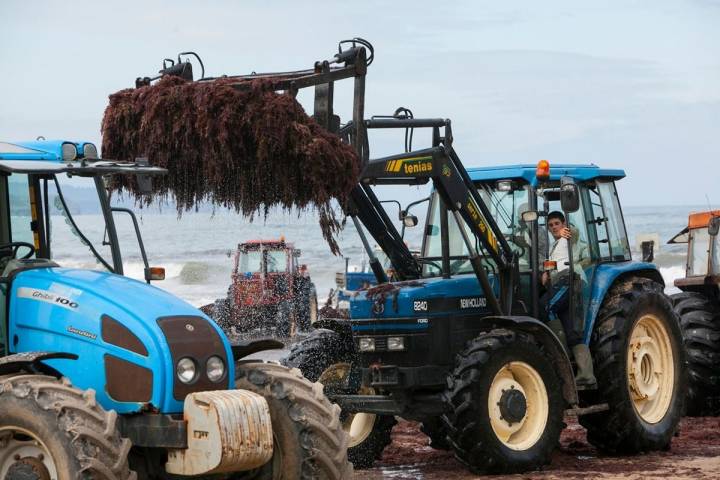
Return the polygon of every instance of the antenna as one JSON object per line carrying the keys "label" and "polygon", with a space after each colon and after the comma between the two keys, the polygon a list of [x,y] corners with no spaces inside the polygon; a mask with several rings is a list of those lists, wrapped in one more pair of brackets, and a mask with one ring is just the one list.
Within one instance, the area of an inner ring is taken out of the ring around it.
{"label": "antenna", "polygon": [[712,208],[711,203],[709,199],[709,195],[706,193],[705,195],[708,208],[711,213],[711,216],[715,216],[713,213],[715,210]]}

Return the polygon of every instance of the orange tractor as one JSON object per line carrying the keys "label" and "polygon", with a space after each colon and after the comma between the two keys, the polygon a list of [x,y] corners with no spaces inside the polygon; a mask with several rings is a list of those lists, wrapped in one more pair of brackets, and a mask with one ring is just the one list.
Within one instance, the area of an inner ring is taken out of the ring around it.
{"label": "orange tractor", "polygon": [[281,236],[280,239],[264,240],[253,240],[239,244],[235,253],[230,287],[226,298],[216,300],[214,304],[206,306],[202,309],[226,331],[236,330],[244,334],[274,334],[285,337],[294,336],[298,330],[308,330],[317,318],[317,296],[315,287],[310,278],[307,266],[298,262],[301,252]]}
{"label": "orange tractor", "polygon": [[689,384],[687,404],[687,414],[692,416],[715,415],[720,414],[720,237],[718,233],[720,229],[720,210],[690,213],[687,227],[670,240],[670,244],[688,243],[686,276],[675,280],[674,285],[683,291],[672,296],[674,308],[680,319],[689,369]]}

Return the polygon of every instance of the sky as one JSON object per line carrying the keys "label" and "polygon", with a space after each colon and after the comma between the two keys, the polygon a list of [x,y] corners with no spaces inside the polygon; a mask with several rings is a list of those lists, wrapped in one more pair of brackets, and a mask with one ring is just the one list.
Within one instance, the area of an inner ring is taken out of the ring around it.
{"label": "sky", "polygon": [[[627,178],[618,185],[625,205],[720,205],[720,0],[652,1],[615,0],[592,2],[562,1],[461,1],[449,2],[365,0],[361,2],[305,1],[64,1],[0,0],[0,139],[10,141],[47,137],[100,141],[100,123],[109,93],[134,85],[135,77],[155,75],[164,59],[190,49],[199,53],[210,76],[308,68],[317,60],[329,58],[337,51],[337,41],[358,36],[373,43],[376,57],[367,74],[366,115],[390,114],[399,106],[409,107],[417,117],[452,118],[456,149],[467,167],[536,162],[546,158],[552,163],[593,163],[602,167],[626,169]],[[403,147],[401,136],[371,137],[371,157],[400,152]],[[351,82],[337,86],[336,111],[345,119],[349,119]],[[421,148],[424,137],[418,135],[415,146]],[[299,96],[306,105],[310,95]]]}

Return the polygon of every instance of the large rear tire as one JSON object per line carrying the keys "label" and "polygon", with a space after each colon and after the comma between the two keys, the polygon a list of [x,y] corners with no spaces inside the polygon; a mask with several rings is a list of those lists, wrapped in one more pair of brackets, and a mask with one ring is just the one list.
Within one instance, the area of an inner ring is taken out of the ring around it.
{"label": "large rear tire", "polygon": [[551,455],[558,443],[563,424],[564,403],[561,384],[552,362],[544,353],[532,337],[526,334],[503,329],[498,329],[482,334],[471,342],[465,351],[458,355],[455,368],[448,378],[448,391],[446,395],[448,411],[443,417],[448,431],[447,437],[458,459],[476,473],[514,473],[537,469],[550,462]]}
{"label": "large rear tire", "polygon": [[[373,390],[350,386],[349,378],[357,367],[353,346],[352,339],[328,329],[316,329],[307,338],[293,346],[290,353],[285,361],[287,365],[299,368],[308,379],[324,384],[327,393],[362,394],[373,394]],[[351,414],[344,412],[340,415],[343,427],[349,436],[348,458],[356,469],[368,468],[381,457],[384,449],[391,441],[391,433],[393,426],[397,423],[393,415],[378,415],[365,413]]]}
{"label": "large rear tire", "polygon": [[587,430],[588,441],[599,449],[613,453],[627,454],[668,448],[683,413],[686,384],[685,361],[679,324],[669,299],[664,295],[662,285],[648,278],[632,277],[614,285],[606,296],[596,321],[591,346],[599,388],[592,395],[591,403],[608,403],[610,410],[580,417],[580,422]]}
{"label": "large rear tire", "polygon": [[686,399],[686,414],[690,416],[713,416],[720,415],[720,304],[699,293],[684,292],[670,296],[675,313],[679,316],[688,366],[688,391]]}
{"label": "large rear tire", "polygon": [[131,446],[130,440],[121,438],[116,427],[117,415],[115,411],[106,411],[96,403],[94,390],[82,391],[71,386],[67,379],[59,380],[53,377],[38,375],[19,375],[0,378],[0,478],[8,480],[30,478],[53,478],[61,480],[134,480],[138,477],[128,467],[128,456]]}
{"label": "large rear tire", "polygon": [[298,370],[271,363],[239,362],[236,367],[236,388],[248,390],[262,395],[268,402],[273,426],[274,452],[271,461],[256,472],[249,474],[240,474],[235,478],[272,479],[312,479],[335,480],[352,478],[352,467],[347,458],[348,437],[341,428],[339,407],[331,403],[324,394],[322,385],[308,381]]}

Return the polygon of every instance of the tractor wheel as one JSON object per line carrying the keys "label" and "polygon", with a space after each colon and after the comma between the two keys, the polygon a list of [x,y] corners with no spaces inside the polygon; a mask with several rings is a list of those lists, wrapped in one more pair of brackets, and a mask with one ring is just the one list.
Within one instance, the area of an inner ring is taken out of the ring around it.
{"label": "tractor wheel", "polygon": [[233,325],[232,318],[232,305],[230,299],[226,298],[222,298],[216,300],[212,306],[210,317],[214,320],[221,329],[226,332],[230,332]]}
{"label": "tractor wheel", "polygon": [[720,306],[703,295],[698,293],[684,292],[671,296],[675,313],[679,316],[688,366],[688,393],[686,399],[686,414],[690,416],[711,416],[720,415]]}
{"label": "tractor wheel", "polygon": [[470,343],[466,350],[458,355],[454,371],[449,375],[446,396],[448,412],[442,417],[448,430],[447,438],[458,459],[476,473],[514,473],[537,469],[550,462],[550,456],[558,443],[563,424],[564,401],[561,392],[561,381],[555,372],[555,366],[530,335],[503,329],[497,329],[480,335]]}
{"label": "tractor wheel", "polygon": [[0,378],[0,478],[7,480],[33,479],[112,480],[136,480],[136,474],[129,470],[127,457],[131,447],[130,440],[121,438],[116,427],[117,415],[114,411],[106,411],[96,403],[94,390],[82,391],[71,386],[66,379],[59,380],[53,377],[38,375],[20,375]]}
{"label": "tractor wheel", "polygon": [[421,431],[430,438],[429,447],[440,450],[449,450],[452,448],[450,444],[447,440],[447,428],[441,418],[424,419],[421,426]]}
{"label": "tractor wheel", "polygon": [[668,448],[683,411],[686,385],[685,358],[679,324],[669,299],[664,295],[662,285],[647,278],[634,277],[617,284],[609,291],[601,307],[595,326],[591,346],[599,390],[587,393],[593,396],[593,403],[607,403],[610,410],[580,417],[580,422],[587,430],[588,441],[599,449],[613,453],[627,454]]}
{"label": "tractor wheel", "polygon": [[[285,361],[287,365],[299,368],[308,379],[322,383],[325,387],[326,393],[355,394],[373,394],[373,390],[358,386],[350,386],[349,377],[353,372],[355,356],[351,338],[346,338],[336,332],[325,329],[316,329],[307,338],[293,346],[290,353]],[[363,413],[352,414],[343,412],[341,418],[343,429],[349,434],[348,458],[357,469],[367,468],[380,458],[384,449],[391,441],[391,433],[393,426],[397,423],[394,416]]]}
{"label": "tractor wheel", "polygon": [[314,479],[333,480],[346,479],[352,477],[352,467],[347,458],[348,439],[339,422],[340,408],[330,402],[324,394],[322,385],[308,381],[298,369],[291,369],[274,363],[238,362],[236,368],[236,388],[248,390],[262,395],[268,402],[273,426],[274,452],[270,462],[255,472],[243,473],[233,477],[238,479],[251,478],[260,480],[275,479]]}

